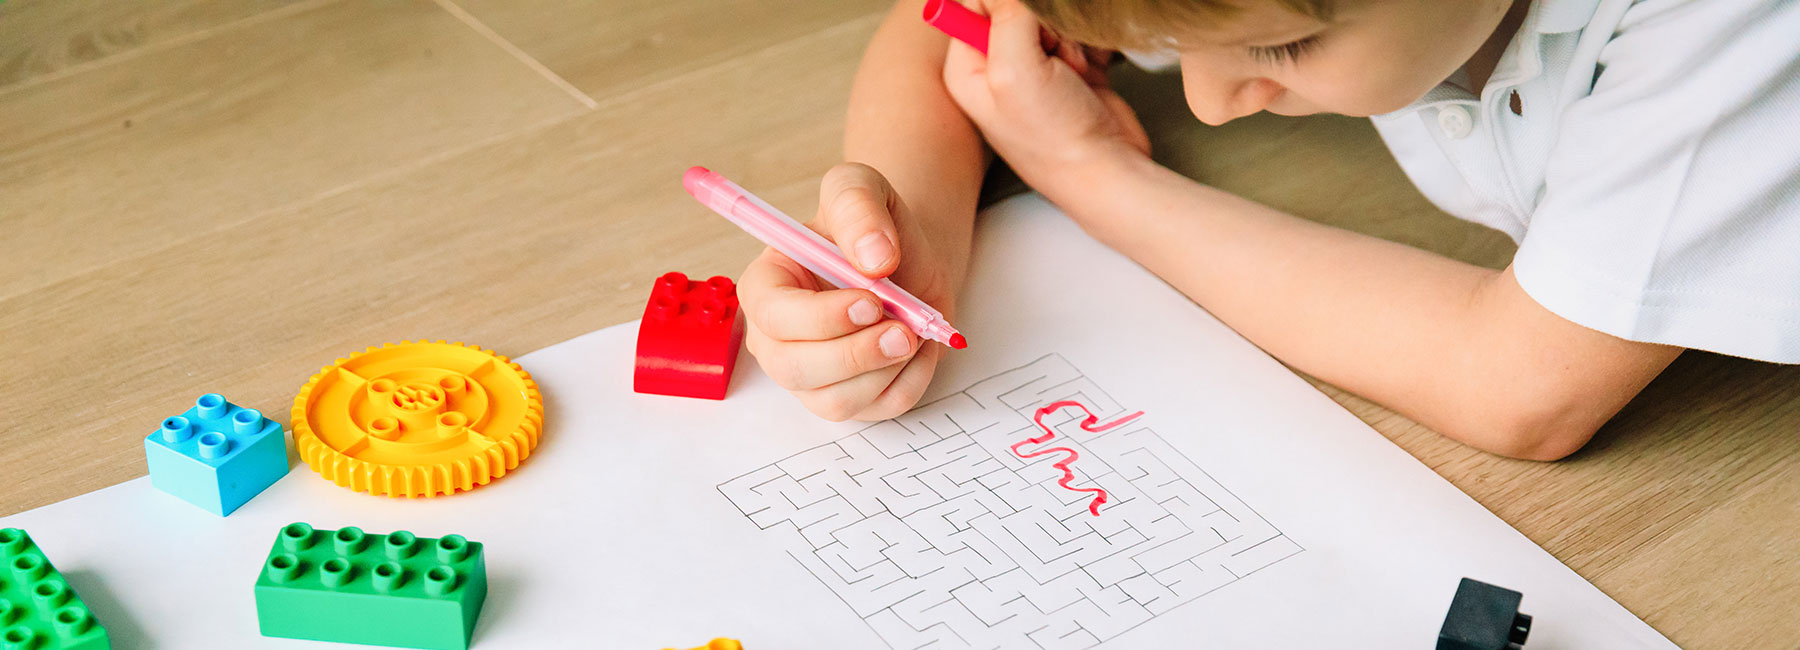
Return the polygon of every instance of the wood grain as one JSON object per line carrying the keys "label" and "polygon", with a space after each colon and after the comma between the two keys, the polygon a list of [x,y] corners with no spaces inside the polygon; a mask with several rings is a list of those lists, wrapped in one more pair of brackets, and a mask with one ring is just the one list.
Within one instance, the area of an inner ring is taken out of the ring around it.
{"label": "wood grain", "polygon": [[[429,1],[325,3],[280,19],[260,22],[40,85],[0,90],[0,115],[8,115],[9,128],[0,129],[0,196],[4,196],[10,254],[0,257],[0,298],[43,285],[116,260],[123,252],[163,247],[219,225],[239,222],[261,211],[318,196],[430,156],[468,147],[516,128],[580,111],[582,105]],[[61,222],[79,218],[89,227],[71,228]]]}
{"label": "wood grain", "polygon": [[[846,0],[786,2],[763,0],[609,0],[602,2],[570,2],[559,0],[457,0],[458,5],[578,88],[601,100],[674,75],[709,66],[826,28],[887,10],[889,0]],[[719,101],[732,101],[728,96],[706,93]],[[838,56],[859,57],[860,48]]]}
{"label": "wood grain", "polygon": [[33,77],[59,72],[139,49],[190,39],[214,29],[297,3],[303,0],[158,0],[154,2],[86,2],[63,0],[11,0],[0,5],[0,88]]}
{"label": "wood grain", "polygon": [[[842,110],[857,57],[882,9],[873,1],[641,0],[595,3],[490,0],[362,2],[319,0],[272,10],[270,4],[96,2],[84,13],[43,0],[0,3],[0,56],[15,83],[0,86],[0,198],[0,356],[11,363],[0,379],[0,515],[42,505],[143,474],[140,438],[199,393],[217,390],[284,420],[294,390],[324,363],[372,344],[414,337],[472,341],[516,355],[639,316],[650,280],[666,270],[734,275],[760,247],[686,198],[674,179],[697,162],[725,171],[798,216],[812,213],[817,177],[838,158]],[[1499,459],[1447,440],[1385,409],[1318,382],[1314,384],[1676,641],[1690,648],[1791,647],[1800,634],[1800,505],[1800,370],[1693,352],[1683,356],[1574,459],[1548,464]],[[1117,78],[1157,141],[1159,160],[1189,175],[1312,218],[1498,268],[1513,249],[1502,234],[1443,216],[1410,187],[1365,120],[1259,116],[1208,129],[1191,119],[1175,78],[1122,71]],[[76,34],[107,35],[126,24],[134,35],[39,65]]]}

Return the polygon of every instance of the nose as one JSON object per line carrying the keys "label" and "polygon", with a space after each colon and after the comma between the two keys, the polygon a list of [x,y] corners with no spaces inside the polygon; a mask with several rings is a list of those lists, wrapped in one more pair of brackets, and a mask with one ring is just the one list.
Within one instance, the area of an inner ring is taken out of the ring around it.
{"label": "nose", "polygon": [[1184,93],[1191,111],[1202,122],[1212,126],[1220,126],[1232,120],[1263,111],[1285,91],[1281,85],[1265,77],[1218,77],[1184,66],[1183,73]]}

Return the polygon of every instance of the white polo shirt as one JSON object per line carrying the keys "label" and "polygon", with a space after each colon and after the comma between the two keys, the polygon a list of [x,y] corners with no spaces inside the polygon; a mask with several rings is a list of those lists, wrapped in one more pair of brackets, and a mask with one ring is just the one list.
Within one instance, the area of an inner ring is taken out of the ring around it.
{"label": "white polo shirt", "polygon": [[[1800,0],[1537,0],[1479,97],[1452,78],[1406,109],[1373,119],[1401,166],[1426,197],[1447,213],[1506,232],[1520,245],[1512,269],[1530,297],[1565,319],[1614,336],[1784,363],[1800,361]],[[1509,107],[1516,91],[1523,114]]]}

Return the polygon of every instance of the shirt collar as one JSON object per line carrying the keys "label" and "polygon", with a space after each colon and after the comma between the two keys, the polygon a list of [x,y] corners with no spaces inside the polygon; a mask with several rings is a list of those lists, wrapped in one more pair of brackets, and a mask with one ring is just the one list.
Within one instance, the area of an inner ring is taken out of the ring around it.
{"label": "shirt collar", "polygon": [[[1484,90],[1516,86],[1541,74],[1540,42],[1544,36],[1580,31],[1590,22],[1601,0],[1534,0],[1526,18],[1498,62]],[[1447,82],[1436,86],[1419,99],[1402,109],[1379,117],[1398,117],[1421,110],[1458,102],[1476,102],[1480,99],[1467,90]]]}
{"label": "shirt collar", "polygon": [[1555,34],[1572,32],[1584,29],[1592,19],[1601,0],[1538,0],[1532,11],[1538,15],[1534,30],[1541,34]]}

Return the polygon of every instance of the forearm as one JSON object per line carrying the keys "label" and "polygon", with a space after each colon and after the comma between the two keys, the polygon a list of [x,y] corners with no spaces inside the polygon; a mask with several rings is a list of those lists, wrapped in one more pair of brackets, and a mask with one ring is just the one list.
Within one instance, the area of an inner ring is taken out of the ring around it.
{"label": "forearm", "polygon": [[948,38],[919,19],[924,0],[900,0],[879,27],[865,53],[852,90],[846,122],[845,156],[848,161],[865,163],[884,174],[919,222],[948,278],[955,284],[966,270],[980,186],[988,160],[982,137],[946,92],[941,73]]}
{"label": "forearm", "polygon": [[[1122,158],[1105,164],[1080,187],[1105,187],[1105,191],[1064,192],[1052,197],[1096,235],[1161,276],[1253,342],[1289,365],[1401,412],[1449,436],[1482,449],[1526,457],[1557,457],[1573,449],[1546,451],[1551,444],[1531,439],[1530,428],[1597,428],[1643,386],[1677,351],[1635,358],[1630,343],[1558,347],[1571,325],[1547,314],[1536,314],[1508,275],[1388,241],[1314,223],[1192,181],[1141,158]],[[1562,409],[1570,393],[1583,396],[1575,407]]]}

